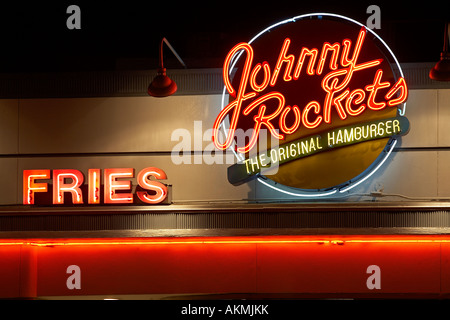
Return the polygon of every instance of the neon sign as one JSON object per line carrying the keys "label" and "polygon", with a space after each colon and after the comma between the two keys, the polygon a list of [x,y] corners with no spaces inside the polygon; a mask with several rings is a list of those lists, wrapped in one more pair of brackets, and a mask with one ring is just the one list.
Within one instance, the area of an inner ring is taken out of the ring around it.
{"label": "neon sign", "polygon": [[[225,85],[223,98],[227,92],[230,97],[229,104],[224,104],[213,125],[213,141],[218,150],[233,149],[239,161],[228,169],[228,178],[231,183],[237,185],[254,178],[276,189],[279,185],[287,187],[279,191],[301,196],[327,195],[346,191],[376,171],[392,150],[399,136],[406,134],[409,130],[409,122],[404,116],[405,102],[408,96],[408,87],[399,67],[397,72],[390,65],[397,63],[391,51],[373,31],[350,19],[332,14],[312,14],[289,19],[266,29],[248,43],[239,43],[230,50],[224,62],[223,75]],[[259,144],[262,129],[278,142],[278,146],[261,150]],[[263,168],[278,166],[277,172],[264,174]],[[245,131],[245,139],[238,137]]]}
{"label": "neon sign", "polygon": [[[83,174],[79,170],[71,169],[56,169],[54,170],[45,169],[41,170],[23,170],[23,204],[28,205],[32,205],[36,204],[36,197],[37,193],[48,193],[48,182],[36,182],[39,180],[47,180],[52,179],[53,184],[52,197],[52,204],[59,205],[65,204],[65,195],[68,194],[71,199],[71,203],[79,205],[85,203],[83,188],[84,178]],[[136,201],[132,192],[132,187],[130,179],[134,177],[134,168],[109,168],[103,170],[103,204],[134,204]],[[136,193],[137,198],[141,203],[150,204],[157,204],[162,202],[168,197],[168,189],[166,185],[156,180],[165,180],[167,177],[164,171],[155,167],[148,167],[141,170],[137,176],[137,180],[139,189]],[[101,169],[89,169],[88,178],[87,204],[91,204],[96,205],[101,203]]]}

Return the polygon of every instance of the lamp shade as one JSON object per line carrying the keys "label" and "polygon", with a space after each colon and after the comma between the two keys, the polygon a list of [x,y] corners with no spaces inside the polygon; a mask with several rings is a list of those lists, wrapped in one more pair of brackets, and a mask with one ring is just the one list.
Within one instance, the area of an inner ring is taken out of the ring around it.
{"label": "lamp shade", "polygon": [[440,61],[432,68],[429,75],[431,79],[439,81],[450,81],[450,53],[448,52],[442,52]]}
{"label": "lamp shade", "polygon": [[184,62],[181,58],[176,52],[167,40],[166,38],[163,38],[160,45],[160,65],[157,72],[157,76],[153,80],[148,87],[148,95],[155,97],[165,97],[169,96],[173,94],[177,91],[177,86],[175,82],[167,76],[166,72],[166,68],[164,68],[163,57],[163,44],[166,43],[166,44],[182,65],[186,68],[186,66]]}
{"label": "lamp shade", "polygon": [[440,59],[437,63],[431,70],[429,74],[429,77],[434,80],[443,81],[450,81],[450,63],[449,40],[449,23],[447,22],[445,26],[444,37],[444,45],[443,50],[441,53]]}
{"label": "lamp shade", "polygon": [[148,87],[148,95],[155,97],[165,97],[169,96],[173,94],[177,91],[177,86],[175,82],[166,75],[166,68],[159,68],[156,76],[153,80]]}

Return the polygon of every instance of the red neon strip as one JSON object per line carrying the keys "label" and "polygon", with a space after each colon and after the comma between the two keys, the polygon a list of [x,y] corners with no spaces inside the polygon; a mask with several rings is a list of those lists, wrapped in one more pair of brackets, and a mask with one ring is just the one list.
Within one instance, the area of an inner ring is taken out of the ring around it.
{"label": "red neon strip", "polygon": [[[270,68],[269,63],[265,61],[262,65],[259,62],[254,68],[250,76],[250,85],[254,91],[259,92],[260,92],[266,89],[269,83],[270,79]],[[256,82],[256,77],[261,68],[263,68],[264,72],[264,79],[262,84],[258,85]]]}
{"label": "red neon strip", "polygon": [[[230,95],[237,98],[220,112],[214,123],[213,130],[212,140],[218,150],[226,150],[232,143],[237,125],[238,117],[240,113],[242,102],[248,99],[255,97],[258,93],[252,92],[245,95],[245,88],[247,84],[250,73],[251,64],[253,60],[253,49],[248,43],[240,43],[233,48],[229,53],[225,61],[223,71],[223,76],[225,85]],[[229,65],[234,55],[241,50],[244,50],[247,54],[246,60],[241,79],[238,92],[232,87],[230,78],[229,77]],[[224,143],[221,143],[218,136],[219,132],[219,127],[222,123],[230,111],[233,111],[230,122],[230,126],[228,134]]]}
{"label": "red neon strip", "polygon": [[309,75],[314,75],[314,64],[315,64],[318,53],[318,49],[314,48],[310,50],[310,49],[303,47],[293,76],[294,80],[297,80],[300,76],[301,70],[303,65],[306,58],[306,56],[311,56],[310,57],[306,72]]}
{"label": "red neon strip", "polygon": [[[298,128],[300,124],[301,120],[301,112],[297,105],[295,105],[291,108],[290,106],[286,106],[286,107],[281,114],[279,122],[280,128],[284,133],[289,134],[293,134]],[[288,112],[292,109],[294,112],[295,117],[295,121],[294,123],[291,127],[287,127],[286,123],[286,119]]]}
{"label": "red neon strip", "polygon": [[[346,99],[345,107],[348,114],[352,116],[357,116],[363,112],[366,107],[363,103],[358,109],[354,110],[352,108],[352,104],[357,105],[362,102],[364,101],[366,94],[365,96],[365,91],[361,89],[355,89],[355,90],[351,92],[347,100]],[[359,96],[354,100],[353,100],[355,96]]]}
{"label": "red neon strip", "polygon": [[[240,147],[236,150],[241,153],[246,153],[253,148],[257,141],[258,136],[262,125],[265,125],[269,130],[272,135],[279,140],[284,139],[284,136],[279,134],[278,133],[271,121],[281,113],[285,105],[285,98],[282,94],[277,92],[273,92],[262,96],[254,101],[245,108],[243,112],[244,115],[248,115],[256,106],[260,105],[258,113],[254,118],[255,123],[253,132],[249,143],[244,147]],[[271,114],[265,116],[266,108],[264,103],[270,99],[274,99],[278,100],[278,108]]]}
{"label": "red neon strip", "polygon": [[386,81],[387,82],[381,82],[381,79],[383,75],[383,70],[379,69],[376,73],[373,83],[373,84],[366,86],[365,89],[370,92],[368,100],[367,105],[370,109],[377,111],[382,109],[386,106],[386,102],[377,102],[376,103],[375,98],[379,89],[387,88],[390,86],[390,82]]}
{"label": "red neon strip", "polygon": [[[53,172],[53,204],[64,204],[64,193],[69,192],[72,196],[72,204],[83,204],[82,192],[80,188],[84,181],[83,174],[79,170],[69,169],[54,169]],[[69,183],[66,183],[65,180],[67,178],[73,180]]]}
{"label": "red neon strip", "polygon": [[100,179],[101,173],[100,169],[89,169],[88,175],[89,177],[88,198],[88,203],[91,204],[99,204],[100,202]]}
{"label": "red neon strip", "polygon": [[34,180],[41,180],[50,179],[50,170],[46,169],[47,170],[23,170],[23,204],[27,205],[34,204],[34,192],[48,192],[48,183],[38,183]]}
{"label": "red neon strip", "polygon": [[293,80],[290,74],[293,67],[293,66],[295,59],[294,55],[290,54],[291,55],[286,55],[288,49],[291,42],[292,41],[288,38],[287,37],[284,41],[283,45],[278,58],[277,64],[276,64],[270,84],[272,87],[275,86],[277,79],[281,69],[282,64],[287,63],[283,79],[285,82]]}
{"label": "red neon strip", "polygon": [[194,245],[201,244],[330,244],[334,245],[357,244],[373,243],[374,244],[388,243],[397,244],[405,244],[450,243],[450,236],[414,236],[389,235],[385,236],[286,236],[242,237],[195,237],[174,239],[172,238],[128,238],[124,239],[120,238],[96,239],[66,239],[62,240],[44,239],[27,239],[17,240],[7,239],[0,241],[0,246],[36,246],[41,247],[64,246],[82,246],[127,245],[183,245],[190,244]]}
{"label": "red neon strip", "polygon": [[[320,125],[321,121],[322,123],[323,118],[320,114],[319,116],[320,110],[320,104],[316,101],[312,101],[304,108],[302,116],[302,122],[305,127],[309,129],[311,129],[315,128]],[[308,119],[308,115],[311,108],[314,108],[314,112],[317,116],[315,120],[311,123]]]}
{"label": "red neon strip", "polygon": [[162,170],[158,168],[154,167],[147,167],[139,172],[137,179],[139,186],[147,190],[151,190],[156,193],[153,195],[146,192],[148,191],[137,191],[136,193],[140,200],[146,203],[156,204],[162,202],[166,198],[168,193],[167,186],[157,181],[151,180],[151,176],[158,180],[162,180],[167,179],[166,173]]}
{"label": "red neon strip", "polygon": [[401,90],[401,92],[398,98],[388,101],[388,105],[390,106],[394,106],[398,104],[402,103],[406,101],[408,96],[408,91],[406,83],[404,79],[405,78],[400,78],[397,82],[390,90],[386,95],[385,98],[387,99],[391,99],[395,93],[399,90]]}
{"label": "red neon strip", "polygon": [[330,50],[332,52],[332,56],[330,60],[330,64],[329,66],[331,70],[336,70],[337,68],[338,55],[340,48],[340,44],[335,42],[332,46],[330,43],[326,42],[323,45],[323,46],[320,59],[317,67],[316,74],[318,75],[322,74],[322,73],[327,55]]}
{"label": "red neon strip", "polygon": [[134,168],[109,168],[104,170],[104,202],[108,204],[119,203],[133,203],[133,196],[131,192],[125,193],[117,193],[116,190],[123,190],[131,191],[131,180],[117,180],[123,178],[130,178],[134,177]]}

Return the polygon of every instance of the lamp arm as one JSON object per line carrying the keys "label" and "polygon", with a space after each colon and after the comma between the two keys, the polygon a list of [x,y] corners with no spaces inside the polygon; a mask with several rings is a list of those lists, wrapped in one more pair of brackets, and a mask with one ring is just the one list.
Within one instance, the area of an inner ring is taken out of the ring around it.
{"label": "lamp arm", "polygon": [[449,46],[449,30],[450,26],[449,22],[446,22],[445,28],[444,41],[444,49],[443,47],[444,52],[448,52]]}
{"label": "lamp arm", "polygon": [[164,69],[163,60],[163,39],[160,44],[159,60],[159,63],[160,69]]}
{"label": "lamp arm", "polygon": [[176,57],[181,64],[182,64],[185,69],[186,67],[186,65],[179,55],[177,53],[174,48],[173,48],[165,37],[164,37],[161,42],[160,49],[160,68],[162,69],[164,68],[163,63],[163,44],[165,43]]}

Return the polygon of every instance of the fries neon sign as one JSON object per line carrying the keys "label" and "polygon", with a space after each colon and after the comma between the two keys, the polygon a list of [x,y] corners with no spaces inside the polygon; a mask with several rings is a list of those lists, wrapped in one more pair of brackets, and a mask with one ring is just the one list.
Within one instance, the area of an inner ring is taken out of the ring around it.
{"label": "fries neon sign", "polygon": [[[48,182],[38,182],[40,180],[47,180],[52,179],[53,184],[52,197],[52,203],[56,205],[61,204],[65,204],[65,194],[71,195],[71,203],[77,205],[87,203],[83,196],[82,186],[84,182],[84,176],[79,170],[71,169],[58,169],[52,170],[46,169],[44,170],[23,170],[23,204],[28,205],[36,204],[36,193],[44,193],[48,192]],[[135,203],[135,199],[132,190],[131,180],[134,176],[134,168],[109,168],[103,170],[103,203],[108,204],[130,204]],[[165,172],[159,168],[149,167],[141,170],[137,176],[137,180],[140,190],[136,191],[136,195],[140,202],[147,204],[157,204],[162,202],[167,198],[168,192],[167,186],[159,181],[167,179]],[[100,204],[102,196],[101,187],[101,169],[89,169],[88,178],[87,204]]]}

